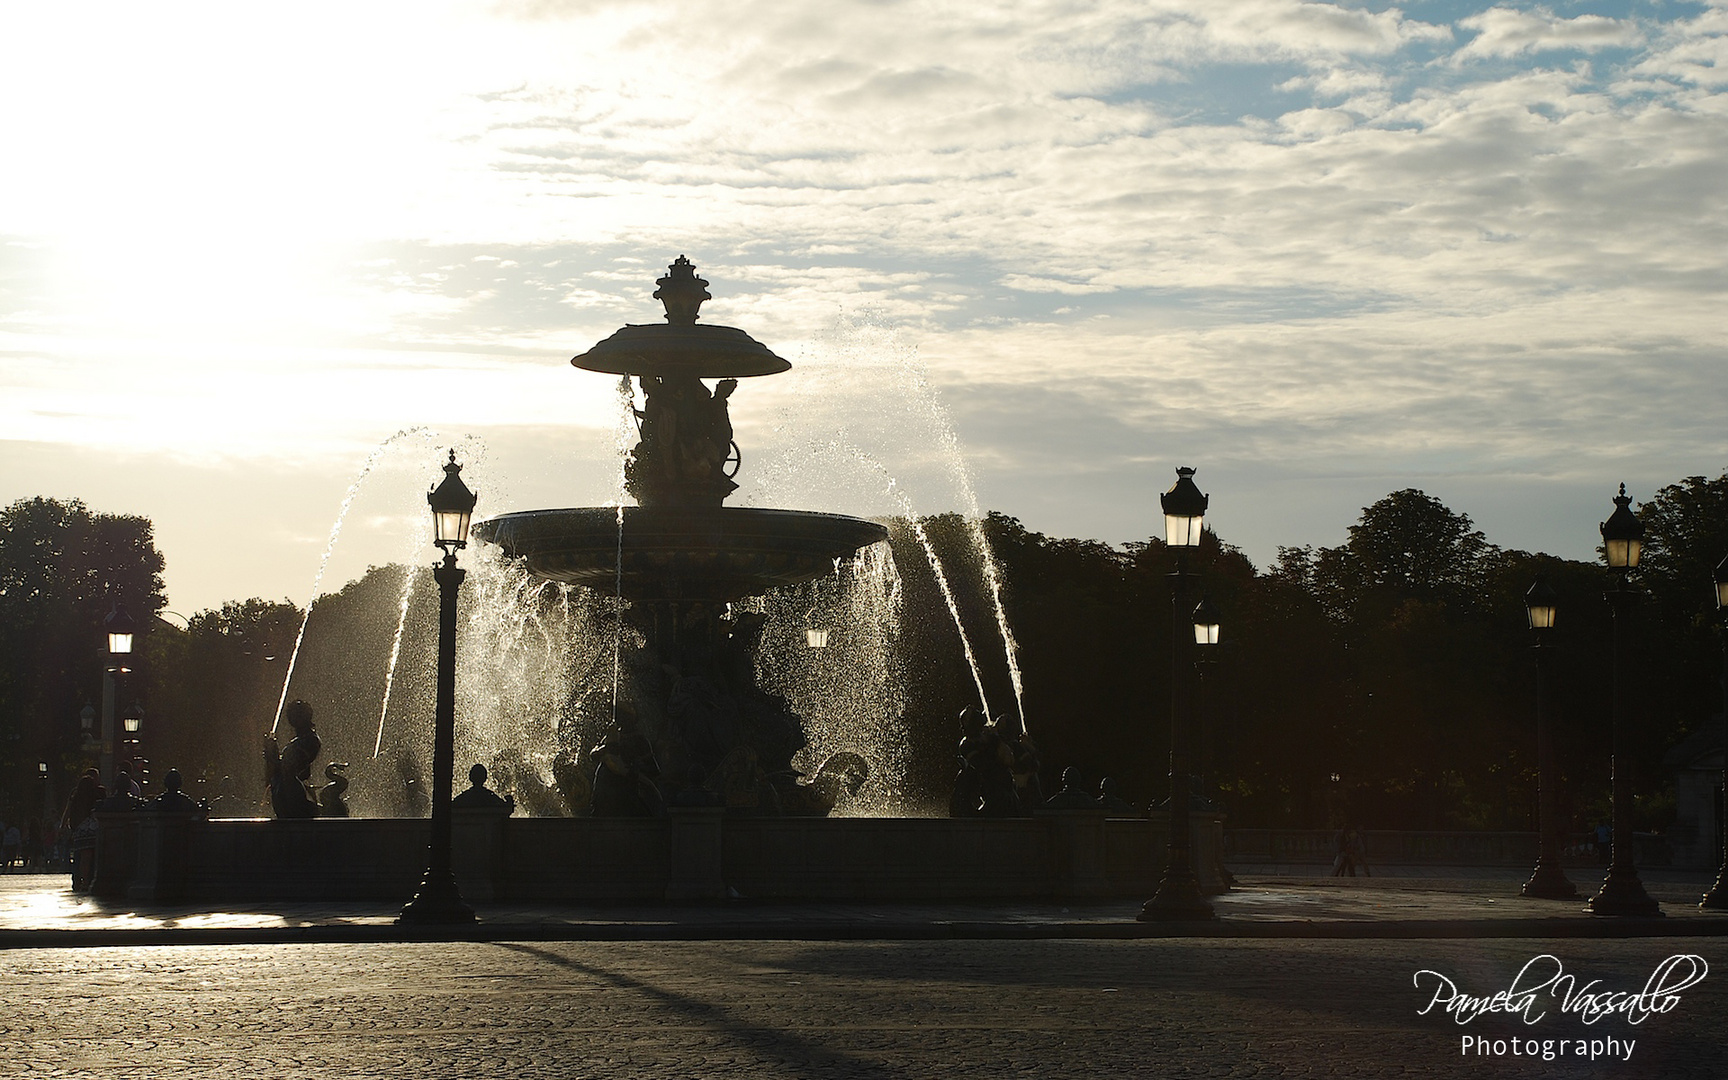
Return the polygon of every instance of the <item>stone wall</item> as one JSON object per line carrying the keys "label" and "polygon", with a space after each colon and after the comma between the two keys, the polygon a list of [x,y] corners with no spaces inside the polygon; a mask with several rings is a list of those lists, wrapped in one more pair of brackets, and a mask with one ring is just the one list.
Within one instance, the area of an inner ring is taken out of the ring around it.
{"label": "stone wall", "polygon": [[[689,808],[658,818],[513,819],[491,811],[454,811],[451,858],[464,896],[472,901],[606,902],[717,901],[727,899],[796,900],[1145,899],[1155,890],[1168,842],[1165,816],[1118,820],[1096,811],[1049,811],[1030,818],[913,819],[749,817]],[[426,819],[206,820],[187,814],[142,812],[101,815],[94,892],[104,897],[148,901],[404,899],[412,895],[425,868],[430,825]],[[1218,816],[1193,814],[1194,862],[1203,890],[1221,892],[1222,825]]]}

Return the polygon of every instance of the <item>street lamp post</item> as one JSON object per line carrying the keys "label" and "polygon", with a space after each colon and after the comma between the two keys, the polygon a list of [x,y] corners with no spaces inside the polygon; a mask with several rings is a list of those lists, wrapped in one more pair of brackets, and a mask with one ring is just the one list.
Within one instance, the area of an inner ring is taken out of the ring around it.
{"label": "street lamp post", "polygon": [[140,746],[143,721],[143,708],[134,704],[126,709],[121,718],[121,723],[124,734],[123,741],[123,759],[134,781],[140,785],[141,790],[147,786],[148,780],[147,772],[143,766],[147,764],[140,754]]}
{"label": "street lamp post", "polygon": [[1598,893],[1586,904],[1585,911],[1598,916],[1661,916],[1659,904],[1646,893],[1635,868],[1631,822],[1630,760],[1627,743],[1625,651],[1629,643],[1631,611],[1637,595],[1627,582],[1628,574],[1637,567],[1641,555],[1643,525],[1629,508],[1631,502],[1622,483],[1619,495],[1613,499],[1616,509],[1600,527],[1607,561],[1616,578],[1606,597],[1612,608],[1611,705],[1612,741],[1611,783],[1612,813],[1611,866]]}
{"label": "street lamp post", "polygon": [[[1199,759],[1198,768],[1190,773],[1199,779],[1201,799],[1209,803],[1215,803],[1216,722],[1213,715],[1210,688],[1209,670],[1215,666],[1220,632],[1220,617],[1208,594],[1203,593],[1201,601],[1193,610],[1191,618],[1194,644],[1194,678],[1189,733]],[[1191,789],[1190,801],[1195,794]]]}
{"label": "street lamp post", "polygon": [[431,830],[427,870],[416,895],[403,909],[397,922],[407,924],[457,924],[474,922],[474,910],[462,902],[451,865],[451,803],[454,768],[455,639],[458,589],[466,573],[457,566],[455,552],[465,547],[477,498],[460,479],[460,467],[451,449],[444,480],[427,497],[434,516],[435,544],[444,550],[444,560],[433,568],[440,591],[440,603]]}
{"label": "street lamp post", "polygon": [[1217,918],[1214,911],[1202,895],[1193,869],[1189,818],[1189,783],[1184,732],[1184,689],[1188,674],[1191,643],[1204,631],[1189,621],[1190,610],[1185,607],[1187,553],[1200,544],[1209,497],[1199,491],[1192,479],[1195,469],[1179,466],[1177,483],[1160,498],[1166,522],[1166,543],[1175,553],[1176,562],[1172,580],[1172,656],[1169,830],[1166,866],[1154,896],[1146,901],[1138,917],[1140,921],[1196,920]]}
{"label": "street lamp post", "polygon": [[1728,557],[1724,557],[1714,570],[1714,592],[1718,614],[1722,623],[1721,628],[1723,663],[1721,681],[1724,700],[1724,732],[1723,815],[1722,828],[1724,848],[1723,861],[1717,880],[1701,900],[1700,908],[1720,910],[1728,908]]}
{"label": "street lamp post", "polygon": [[1557,795],[1557,774],[1551,728],[1546,699],[1547,660],[1552,648],[1545,642],[1552,633],[1557,613],[1557,595],[1545,579],[1539,576],[1526,594],[1527,621],[1534,638],[1532,649],[1536,664],[1537,742],[1539,779],[1539,859],[1531,877],[1522,887],[1521,894],[1528,897],[1572,900],[1578,891],[1565,875],[1560,862],[1560,834]]}
{"label": "street lamp post", "polygon": [[107,660],[104,673],[101,721],[102,725],[99,765],[101,779],[105,783],[112,783],[114,777],[116,732],[115,728],[118,676],[129,673],[136,632],[136,625],[125,604],[116,602],[103,622],[107,641]]}

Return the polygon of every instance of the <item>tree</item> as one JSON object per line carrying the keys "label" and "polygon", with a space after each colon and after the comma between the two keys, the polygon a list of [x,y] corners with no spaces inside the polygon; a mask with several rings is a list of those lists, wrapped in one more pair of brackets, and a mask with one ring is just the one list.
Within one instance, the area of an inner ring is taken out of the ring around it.
{"label": "tree", "polygon": [[[165,603],[161,573],[166,562],[154,546],[152,523],[145,517],[92,513],[82,502],[37,498],[20,500],[0,511],[0,774],[10,799],[5,811],[37,812],[42,804],[35,763],[46,760],[57,773],[69,759],[75,765],[79,738],[78,713],[84,704],[100,701],[105,649],[101,623],[116,602],[125,602],[138,623],[147,624]],[[63,795],[70,777],[52,774],[50,781]]]}
{"label": "tree", "polygon": [[1693,475],[1663,488],[1638,509],[1646,531],[1637,582],[1648,598],[1636,620],[1646,692],[1648,721],[1666,742],[1676,741],[1723,709],[1719,628],[1713,585],[1714,568],[1728,553],[1728,473],[1713,479]]}
{"label": "tree", "polygon": [[[145,738],[157,776],[170,767],[180,770],[187,790],[197,797],[255,797],[258,793],[260,734],[270,726],[302,614],[295,605],[254,599],[225,602],[220,609],[194,613],[185,631],[167,630],[151,635],[145,644],[150,707]],[[230,813],[253,809],[245,806],[222,806],[219,810]]]}
{"label": "tree", "polygon": [[1269,577],[1285,588],[1305,593],[1324,614],[1331,633],[1303,643],[1298,624],[1286,626],[1285,642],[1324,654],[1310,661],[1317,674],[1299,678],[1308,719],[1307,738],[1319,744],[1350,796],[1352,813],[1381,822],[1428,827],[1523,827],[1534,778],[1533,746],[1524,736],[1529,712],[1522,696],[1522,588],[1513,583],[1529,556],[1501,551],[1474,528],[1471,519],[1416,489],[1403,489],[1366,508],[1343,546],[1320,549],[1283,549]]}
{"label": "tree", "polygon": [[1377,606],[1381,616],[1410,600],[1448,605],[1463,610],[1480,604],[1480,586],[1487,566],[1499,551],[1475,529],[1469,515],[1454,513],[1438,500],[1414,488],[1391,493],[1363,510],[1361,520],[1349,528],[1347,542],[1338,548],[1321,549],[1312,556],[1310,586],[1336,616],[1355,617],[1361,604]]}

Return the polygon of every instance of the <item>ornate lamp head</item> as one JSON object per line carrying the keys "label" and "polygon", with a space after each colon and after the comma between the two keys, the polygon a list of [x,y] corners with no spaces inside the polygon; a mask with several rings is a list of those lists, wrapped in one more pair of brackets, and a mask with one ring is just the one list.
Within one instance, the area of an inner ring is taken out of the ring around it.
{"label": "ornate lamp head", "polygon": [[434,514],[435,535],[434,542],[448,553],[465,548],[477,496],[467,488],[460,478],[461,466],[456,463],[453,448],[448,463],[444,466],[445,478],[428,496],[428,502]]}
{"label": "ornate lamp head", "polygon": [[1613,499],[1616,509],[1606,522],[1600,523],[1599,530],[1603,540],[1607,561],[1610,568],[1623,572],[1636,568],[1639,564],[1644,527],[1637,517],[1629,508],[1631,501],[1622,482],[1618,495]]}
{"label": "ornate lamp head", "polygon": [[1209,496],[1202,494],[1192,479],[1196,471],[1193,467],[1177,467],[1179,479],[1171,489],[1159,498],[1166,520],[1166,539],[1169,546],[1179,548],[1192,548],[1200,545],[1204,522],[1204,516],[1209,504]]}
{"label": "ornate lamp head", "polygon": [[1550,631],[1554,626],[1557,610],[1557,594],[1542,576],[1538,576],[1525,595],[1528,624],[1533,631]]}

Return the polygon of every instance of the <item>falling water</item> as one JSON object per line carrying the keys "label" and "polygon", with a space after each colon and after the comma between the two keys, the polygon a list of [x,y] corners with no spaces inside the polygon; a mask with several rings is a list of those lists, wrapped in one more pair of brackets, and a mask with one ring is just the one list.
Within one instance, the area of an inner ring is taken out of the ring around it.
{"label": "falling water", "polygon": [[990,711],[978,661],[962,622],[958,605],[940,560],[922,522],[914,511],[909,500],[891,482],[890,492],[900,502],[911,529],[923,548],[930,563],[934,576],[960,637],[964,654],[975,682],[983,712],[989,717]]}
{"label": "falling water", "polygon": [[[519,784],[530,783],[547,790],[553,779],[553,762],[564,749],[558,733],[582,703],[579,688],[596,683],[605,654],[603,646],[609,630],[601,610],[607,599],[590,591],[538,580],[496,548],[486,547],[472,563],[459,617],[458,721],[457,742],[460,763],[489,762]],[[509,787],[509,778],[501,775],[501,785]]]}
{"label": "falling water", "polygon": [[[979,562],[979,585],[988,592],[1020,721],[1024,725],[1023,684],[1016,642],[1003,604],[1003,576],[985,528],[983,512],[951,418],[913,348],[899,341],[896,326],[867,312],[840,317],[801,371],[808,384],[799,401],[838,399],[835,411],[854,434],[842,434],[840,439],[887,454],[890,448],[911,452],[912,459],[904,464],[915,469],[919,461],[929,458],[950,483]],[[828,441],[836,413],[813,414],[811,409],[799,403],[785,412],[775,431],[798,430],[811,421],[827,427],[810,432],[817,447]],[[823,495],[834,497],[836,477],[830,472],[813,471],[824,480]],[[905,473],[905,467],[897,464],[895,473]]]}
{"label": "falling water", "polygon": [[639,433],[635,420],[635,399],[630,375],[621,375],[617,388],[621,408],[615,438],[619,468],[617,473],[615,579],[612,690],[612,721],[616,723],[621,679],[621,665],[623,610],[623,595],[624,501],[627,495],[625,469],[632,442],[632,436]]}
{"label": "falling water", "polygon": [[412,566],[403,566],[404,581],[399,608],[399,616],[393,640],[387,671],[373,755],[374,760],[381,754],[382,741],[397,667],[401,651],[403,636],[418,575]]}
{"label": "falling water", "polygon": [[[905,726],[904,673],[899,664],[898,637],[903,591],[890,548],[886,544],[869,546],[849,560],[839,561],[833,574],[742,603],[768,615],[757,663],[762,685],[787,699],[793,711],[804,719],[807,743],[793,760],[794,768],[812,775],[834,754],[848,751],[862,754],[871,766],[868,785],[836,809],[840,815],[883,815],[907,812],[918,800],[907,790],[910,738]],[[833,628],[825,647],[810,647],[805,636],[808,628]]]}
{"label": "falling water", "polygon": [[990,713],[980,667],[963,623],[958,604],[940,559],[910,499],[882,464],[866,452],[856,447],[843,447],[838,441],[830,444],[833,449],[844,451],[849,450],[852,457],[873,470],[885,481],[884,491],[894,500],[925,553],[934,577],[961,640],[963,651],[976,685],[981,707],[987,717]]}
{"label": "falling water", "polygon": [[902,365],[912,379],[918,397],[922,400],[938,433],[938,442],[947,459],[950,473],[966,501],[967,511],[966,518],[988,587],[1004,649],[1018,716],[1023,730],[1027,730],[1023,702],[1022,680],[1017,654],[1017,645],[1008,622],[1001,595],[1001,582],[998,564],[984,528],[983,513],[955,431],[946,409],[934,388],[930,386],[922,365],[907,359]]}
{"label": "falling water", "polygon": [[368,475],[390,447],[400,440],[414,436],[424,436],[429,430],[422,425],[398,431],[379,444],[369,455],[347,490],[333,525],[317,571],[290,657],[271,729],[272,735],[277,731],[312,610],[318,598],[322,580],[349,509]]}

